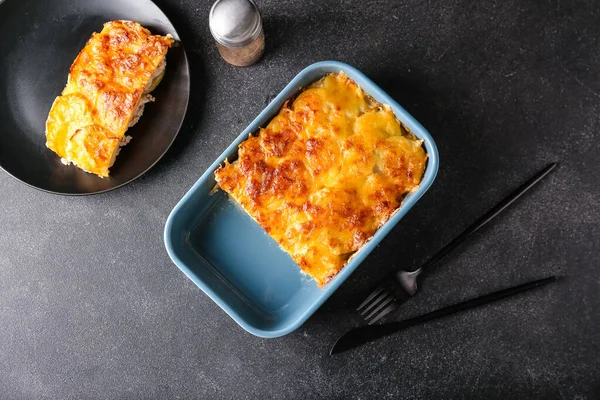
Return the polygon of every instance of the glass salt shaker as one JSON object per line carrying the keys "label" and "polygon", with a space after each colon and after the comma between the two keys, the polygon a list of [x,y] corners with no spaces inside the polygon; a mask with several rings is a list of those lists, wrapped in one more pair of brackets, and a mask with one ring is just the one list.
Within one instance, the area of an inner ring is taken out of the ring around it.
{"label": "glass salt shaker", "polygon": [[211,8],[209,19],[210,29],[222,58],[229,63],[235,66],[250,66],[259,60],[264,52],[265,42],[261,18],[257,5],[251,0],[217,0]]}

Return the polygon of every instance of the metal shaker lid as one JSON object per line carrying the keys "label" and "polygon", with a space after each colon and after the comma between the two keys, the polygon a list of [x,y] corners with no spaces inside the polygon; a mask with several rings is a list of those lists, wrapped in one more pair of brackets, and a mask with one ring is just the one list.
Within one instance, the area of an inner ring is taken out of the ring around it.
{"label": "metal shaker lid", "polygon": [[256,5],[252,0],[217,0],[212,7],[209,16],[209,24],[211,32],[216,41],[227,47],[241,47],[250,43],[257,38],[262,30],[262,22],[260,14]]}

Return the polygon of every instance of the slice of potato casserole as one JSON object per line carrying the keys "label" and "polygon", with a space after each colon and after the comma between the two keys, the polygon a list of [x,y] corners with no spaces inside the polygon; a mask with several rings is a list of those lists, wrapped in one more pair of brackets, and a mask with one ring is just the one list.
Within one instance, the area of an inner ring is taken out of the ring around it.
{"label": "slice of potato casserole", "polygon": [[157,86],[164,74],[166,64],[165,59],[166,54],[173,41],[170,35],[165,36],[153,35],[146,29],[136,22],[119,20],[105,23],[101,32],[92,35],[71,66],[66,86],[61,95],[55,99],[46,122],[46,146],[57,154],[65,164],[73,163],[84,170],[102,177],[107,177],[118,153],[120,147],[128,143],[130,137],[124,135],[127,129],[137,123],[147,102],[155,100],[149,93]]}

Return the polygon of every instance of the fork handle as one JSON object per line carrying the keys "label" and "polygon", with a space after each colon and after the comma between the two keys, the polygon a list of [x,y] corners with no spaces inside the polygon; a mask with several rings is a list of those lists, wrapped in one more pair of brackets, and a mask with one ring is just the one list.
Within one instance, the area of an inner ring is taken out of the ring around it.
{"label": "fork handle", "polygon": [[421,270],[427,269],[435,264],[443,258],[449,253],[468,239],[473,234],[493,219],[517,200],[540,181],[556,167],[558,163],[551,163],[541,171],[522,185],[483,216],[476,221],[439,251],[431,258],[422,265]]}

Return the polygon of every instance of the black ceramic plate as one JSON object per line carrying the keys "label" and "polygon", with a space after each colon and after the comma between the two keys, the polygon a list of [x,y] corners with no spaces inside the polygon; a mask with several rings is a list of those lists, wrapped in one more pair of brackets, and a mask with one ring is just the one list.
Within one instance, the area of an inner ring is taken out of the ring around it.
{"label": "black ceramic plate", "polygon": [[189,68],[186,54],[180,42],[168,52],[166,74],[158,88],[153,93],[157,102],[148,104],[139,123],[127,132],[134,138],[123,148],[110,172],[110,178],[100,178],[72,166],[64,166],[57,155],[45,147],[45,121],[54,100],[65,86],[70,66],[93,32],[99,32],[106,21],[124,19],[138,22],[155,34],[170,34],[179,42],[179,38],[172,24],[154,3],[149,0],[0,0],[0,166],[9,174],[27,184],[48,192],[76,195],[97,193],[117,188],[139,177],[154,165],[167,150],[175,138],[183,121],[189,98]]}

